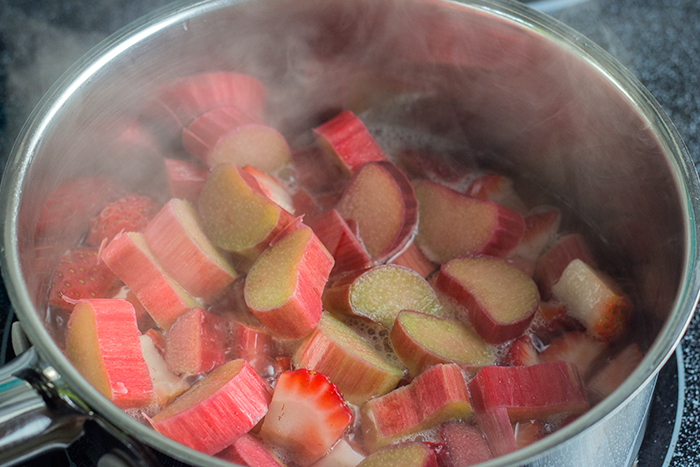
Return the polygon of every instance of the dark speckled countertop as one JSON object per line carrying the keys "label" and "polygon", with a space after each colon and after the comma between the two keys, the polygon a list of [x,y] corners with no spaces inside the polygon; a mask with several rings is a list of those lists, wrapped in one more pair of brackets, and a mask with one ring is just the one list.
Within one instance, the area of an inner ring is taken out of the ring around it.
{"label": "dark speckled countertop", "polygon": [[[653,94],[679,130],[697,167],[700,161],[700,2],[693,0],[543,0],[529,2],[532,6],[552,15],[585,35],[608,51],[630,70]],[[0,0],[0,167],[3,166],[15,137],[32,108],[64,70],[99,41],[129,22],[169,2],[165,0]],[[681,349],[663,371],[654,399],[652,418],[637,465],[687,467],[700,466],[700,316],[696,316],[681,344]],[[4,315],[11,312],[3,290],[0,294],[0,334],[6,342],[9,331]],[[5,362],[7,345],[0,348],[0,363]],[[674,417],[677,410],[684,414],[679,421]],[[54,457],[41,465],[54,465]],[[74,466],[73,460],[60,464]],[[654,412],[667,414],[655,418]],[[680,392],[680,397],[667,397]]]}

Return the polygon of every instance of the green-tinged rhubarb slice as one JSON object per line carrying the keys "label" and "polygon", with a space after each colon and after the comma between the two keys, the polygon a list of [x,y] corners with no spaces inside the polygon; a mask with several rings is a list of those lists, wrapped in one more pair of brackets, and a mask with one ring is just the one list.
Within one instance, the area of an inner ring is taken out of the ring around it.
{"label": "green-tinged rhubarb slice", "polygon": [[127,301],[115,299],[92,299],[78,301],[69,319],[66,335],[66,353],[68,358],[83,376],[102,394],[120,408],[139,408],[147,406],[154,400],[154,390],[147,365],[142,355],[134,307]]}
{"label": "green-tinged rhubarb slice", "polygon": [[435,365],[414,379],[412,383],[380,397],[372,399],[363,405],[361,409],[363,431],[365,447],[370,453],[383,447],[421,431],[435,427],[448,420],[470,420],[473,414],[464,377],[456,364]]}
{"label": "green-tinged rhubarb slice", "polygon": [[339,388],[345,399],[354,404],[360,405],[373,397],[383,395],[394,389],[403,375],[402,370],[390,363],[348,326],[327,313],[323,313],[317,327],[302,343],[292,358],[295,367],[311,369],[326,375]]}
{"label": "green-tinged rhubarb slice", "polygon": [[324,305],[327,310],[335,313],[361,317],[376,322],[389,329],[393,326],[399,311],[406,309],[419,311],[429,314],[437,314],[440,310],[440,304],[434,291],[427,281],[416,272],[403,266],[393,265],[384,265],[346,275],[337,281],[324,292],[323,299]]}
{"label": "green-tinged rhubarb slice", "polygon": [[458,321],[445,319],[419,312],[405,310],[400,312],[390,334],[391,342],[395,352],[408,369],[411,376],[415,377],[432,366],[441,363],[456,363],[462,368],[472,373],[484,366],[495,364],[496,358],[495,349],[484,342],[472,328]]}
{"label": "green-tinged rhubarb slice", "polygon": [[232,164],[221,164],[213,169],[199,196],[199,211],[205,231],[214,244],[225,250],[238,253],[254,259],[262,248],[291,220],[289,214],[273,202],[252,188],[244,177],[253,178]]}
{"label": "green-tinged rhubarb slice", "polygon": [[274,336],[283,339],[299,339],[309,334],[319,321],[322,310],[321,294],[334,263],[333,258],[310,228],[300,223],[296,223],[283,232],[278,240],[261,255],[251,268],[245,282],[244,294],[246,303],[257,319],[267,327]]}

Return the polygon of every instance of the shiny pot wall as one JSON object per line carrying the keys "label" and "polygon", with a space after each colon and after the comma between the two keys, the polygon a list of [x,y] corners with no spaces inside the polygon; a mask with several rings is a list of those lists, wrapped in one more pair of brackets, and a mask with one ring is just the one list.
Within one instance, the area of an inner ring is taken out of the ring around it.
{"label": "shiny pot wall", "polygon": [[[408,130],[419,142],[424,133],[447,142],[451,154],[513,175],[525,196],[543,192],[578,218],[606,269],[630,279],[625,284],[636,305],[635,336],[649,349],[641,365],[613,395],[574,422],[536,444],[483,465],[631,465],[639,444],[656,375],[679,341],[693,313],[698,297],[697,245],[698,177],[677,133],[648,92],[616,62],[575,32],[517,3],[478,1],[472,3],[372,0],[261,0],[248,2],[218,1],[174,5],[110,38],[67,73],[38,106],[16,144],[1,187],[5,213],[3,272],[15,310],[35,350],[0,375],[0,387],[13,387],[12,400],[25,400],[23,418],[38,417],[46,422],[7,427],[1,457],[18,459],[47,443],[66,443],[34,428],[70,426],[74,435],[85,418],[94,418],[125,436],[194,465],[228,465],[221,461],[184,448],[126,416],[83,380],[62,354],[60,334],[47,327],[46,272],[37,264],[35,248],[43,239],[35,237],[39,212],[50,192],[72,176],[105,173],[140,191],[158,196],[166,190],[160,153],[135,152],[123,136],[130,123],[153,110],[146,105],[164,83],[199,72],[224,69],[251,73],[267,84],[270,120],[294,144],[304,132],[342,108],[353,107],[371,125]],[[67,221],[60,241],[65,247],[77,243],[78,235]],[[0,403],[0,418],[11,411],[6,390]],[[39,395],[24,390],[37,386]]]}

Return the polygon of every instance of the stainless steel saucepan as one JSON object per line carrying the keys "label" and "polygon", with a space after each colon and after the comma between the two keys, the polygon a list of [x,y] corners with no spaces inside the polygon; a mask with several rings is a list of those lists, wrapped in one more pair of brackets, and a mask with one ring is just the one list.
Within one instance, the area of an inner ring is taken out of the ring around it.
{"label": "stainless steel saucepan", "polygon": [[[32,348],[0,371],[0,462],[16,463],[42,449],[67,443],[80,434],[84,420],[95,419],[124,440],[140,463],[156,465],[149,448],[195,466],[231,465],[183,447],[132,419],[105,399],[74,369],[61,350],[60,320],[47,311],[47,272],[37,260],[37,248],[44,239],[35,235],[39,213],[49,193],[74,175],[107,174],[144,193],[162,193],[163,171],[159,154],[128,151],[119,137],[127,126],[142,116],[145,106],[161,86],[178,78],[205,71],[234,70],[252,74],[264,82],[269,92],[269,120],[291,139],[348,104],[365,111],[367,120],[438,136],[464,149],[461,154],[486,167],[493,166],[514,175],[524,192],[543,193],[573,214],[587,234],[606,267],[627,279],[625,286],[635,300],[634,336],[647,350],[641,365],[611,396],[569,425],[538,442],[483,466],[624,466],[633,463],[643,433],[656,376],[681,339],[696,306],[700,285],[698,273],[698,223],[700,192],[697,175],[679,135],[652,96],[614,59],[571,29],[516,2],[480,0],[457,2],[426,0],[219,0],[172,4],[112,36],[70,69],[43,99],[26,124],[14,147],[1,187],[4,219],[2,270],[12,303]],[[64,235],[51,241],[66,247],[78,241],[67,222]]]}

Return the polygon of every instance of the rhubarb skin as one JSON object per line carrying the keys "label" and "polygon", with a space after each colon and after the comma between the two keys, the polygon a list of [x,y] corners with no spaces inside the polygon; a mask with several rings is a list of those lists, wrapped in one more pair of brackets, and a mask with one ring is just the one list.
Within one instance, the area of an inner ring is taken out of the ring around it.
{"label": "rhubarb skin", "polygon": [[151,251],[163,267],[173,278],[180,285],[192,295],[210,303],[230,284],[239,276],[228,259],[211,242],[203,231],[200,218],[193,206],[186,200],[171,199],[150,222],[145,229],[144,234]]}
{"label": "rhubarb skin", "polygon": [[195,157],[204,164],[209,167],[213,167],[217,163],[210,163],[209,156],[216,145],[225,135],[241,126],[258,122],[246,114],[236,107],[218,107],[203,113],[190,122],[182,131],[182,147],[191,155]]}
{"label": "rhubarb skin", "polygon": [[407,309],[419,311],[430,314],[437,314],[440,310],[440,304],[432,287],[416,271],[397,265],[384,265],[364,270],[359,270],[341,277],[324,291],[323,302],[325,309],[336,314],[355,316],[378,323],[388,329],[394,325],[396,317],[401,310]]}
{"label": "rhubarb skin", "polygon": [[347,172],[351,174],[367,162],[387,160],[385,154],[368,131],[363,122],[347,109],[314,129],[313,132],[320,147],[331,157]]}
{"label": "rhubarb skin", "polygon": [[[204,229],[210,239],[216,246],[254,260],[269,243],[283,228],[293,220],[292,216],[259,192],[259,187],[254,178],[241,169],[232,164],[221,164],[212,170],[200,194],[198,207]],[[250,186],[258,186],[257,191]]]}
{"label": "rhubarb skin", "polygon": [[402,310],[398,315],[395,323],[390,332],[390,340],[395,353],[406,367],[413,378],[417,376],[436,364],[447,363],[454,363],[472,374],[482,367],[495,364],[496,358],[495,350],[487,345],[483,341],[472,328],[456,320],[445,319],[419,312],[408,310]]}
{"label": "rhubarb skin", "polygon": [[300,345],[294,355],[292,361],[295,368],[306,368],[326,375],[338,388],[346,400],[353,404],[360,406],[372,397],[383,395],[394,389],[403,376],[403,372],[385,359],[357,334],[350,328],[337,319],[327,313],[323,313],[318,326]]}
{"label": "rhubarb skin", "polygon": [[188,375],[201,374],[209,371],[224,363],[225,358],[226,330],[226,324],[223,319],[198,307],[190,310],[179,317],[171,326],[165,336],[165,359],[170,369],[175,373]]}
{"label": "rhubarb skin", "polygon": [[310,226],[327,249],[334,256],[335,264],[330,276],[337,277],[345,273],[370,267],[373,263],[365,248],[336,209],[332,209],[323,213],[305,219],[305,223]]}
{"label": "rhubarb skin", "polygon": [[438,467],[437,457],[434,450],[428,443],[420,442],[407,442],[388,446],[372,454],[356,467]]}
{"label": "rhubarb skin", "polygon": [[540,298],[536,285],[529,276],[500,258],[484,256],[456,258],[442,266],[435,285],[437,289],[456,301],[466,313],[467,319],[486,343],[497,344],[519,337],[529,326],[540,303]]}
{"label": "rhubarb skin", "polygon": [[238,359],[224,364],[208,374],[150,420],[155,430],[167,437],[186,446],[206,454],[212,455],[231,445],[234,441],[252,429],[266,415],[272,396],[272,390],[245,361]]}
{"label": "rhubarb skin", "polygon": [[459,256],[483,254],[497,256],[505,256],[520,242],[525,230],[525,222],[523,216],[519,213],[501,206],[491,201],[470,198],[442,185],[426,180],[420,180],[414,186],[420,220],[415,241],[427,258],[436,263],[443,264]]}
{"label": "rhubarb skin", "polygon": [[383,396],[372,399],[363,405],[361,409],[363,431],[365,447],[369,452],[373,452],[411,434],[437,426],[449,420],[470,420],[473,414],[464,378],[458,366],[453,364],[434,366],[417,377],[408,385],[395,390]]}
{"label": "rhubarb skin", "polygon": [[170,193],[171,197],[186,200],[196,205],[201,191],[209,175],[209,171],[200,165],[192,162],[178,159],[164,158]]}
{"label": "rhubarb skin", "polygon": [[66,334],[66,353],[68,358],[80,373],[103,395],[121,409],[146,407],[154,401],[155,395],[148,367],[142,353],[134,308],[128,301],[114,299],[90,299],[77,302],[69,318]]}
{"label": "rhubarb skin", "polygon": [[513,188],[513,182],[510,178],[497,174],[485,174],[473,180],[465,192],[466,195],[474,198],[493,201],[500,205],[512,210],[522,213],[527,211],[526,205]]}
{"label": "rhubarb skin", "polygon": [[486,409],[476,406],[477,402],[474,401],[475,418],[479,426],[485,434],[490,450],[494,457],[499,457],[510,453],[517,450],[517,441],[515,437],[515,433],[508,414],[508,410],[504,407],[498,407]]}
{"label": "rhubarb skin", "polygon": [[413,188],[405,175],[390,162],[368,162],[354,173],[336,207],[341,216],[348,221],[352,220],[357,223],[359,236],[372,259],[380,265],[399,253],[407,246],[415,231],[418,218],[417,202]]}
{"label": "rhubarb skin", "polygon": [[508,367],[491,366],[481,369],[469,383],[469,391],[475,411],[487,411],[499,408],[505,408],[511,422],[536,419],[543,420],[553,416],[562,417],[583,413],[588,410],[589,405],[575,365],[561,361],[528,366]]}
{"label": "rhubarb skin", "polygon": [[390,261],[391,264],[394,264],[412,269],[426,279],[439,269],[439,265],[427,259],[417,246],[415,243],[411,243],[402,253]]}
{"label": "rhubarb skin", "polygon": [[596,262],[588,246],[582,236],[578,234],[569,234],[561,237],[546,251],[540,256],[535,265],[533,277],[538,286],[543,301],[552,299],[552,285],[558,281],[564,270],[572,260],[579,259],[595,268]]}
{"label": "rhubarb skin", "polygon": [[251,268],[246,279],[244,293],[246,304],[259,321],[264,324],[273,335],[280,339],[299,339],[309,334],[316,326],[320,318],[322,310],[321,295],[334,263],[333,258],[310,228],[298,222],[296,227],[274,241],[276,242],[262,254]]}
{"label": "rhubarb skin", "polygon": [[216,457],[224,459],[230,462],[253,467],[285,467],[278,457],[265,447],[263,443],[251,434],[245,434],[233,442],[233,444],[224,450],[215,455]]}
{"label": "rhubarb skin", "polygon": [[294,200],[284,185],[276,178],[252,166],[246,165],[242,169],[253,177],[257,182],[263,194],[269,199],[291,214],[295,214]]}
{"label": "rhubarb skin", "polygon": [[267,375],[270,364],[274,361],[273,356],[273,349],[274,343],[272,335],[260,326],[260,327],[236,321],[232,321],[229,325],[229,354],[236,358],[241,358],[247,361],[256,371],[260,376]]}
{"label": "rhubarb skin", "polygon": [[167,330],[176,318],[188,310],[201,305],[198,301],[167,274],[149,249],[144,234],[129,231],[116,236],[102,252],[101,258],[107,265],[130,289],[161,329]]}

